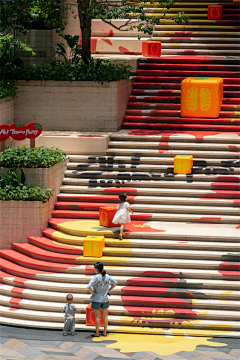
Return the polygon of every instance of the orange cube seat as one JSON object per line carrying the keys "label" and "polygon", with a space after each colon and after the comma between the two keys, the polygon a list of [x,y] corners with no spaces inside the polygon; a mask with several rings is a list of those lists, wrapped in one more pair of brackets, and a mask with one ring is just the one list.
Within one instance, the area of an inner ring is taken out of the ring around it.
{"label": "orange cube seat", "polygon": [[142,44],[142,55],[147,57],[150,56],[156,57],[161,56],[161,42],[157,41],[143,41]]}
{"label": "orange cube seat", "polygon": [[90,257],[102,257],[103,250],[105,246],[105,237],[103,236],[87,236],[83,241],[83,256]]}
{"label": "orange cube seat", "polygon": [[[95,326],[95,318],[94,311],[91,307],[91,304],[89,304],[86,308],[86,325],[89,326]],[[100,326],[104,326],[104,321],[103,321],[101,309],[100,310]]]}
{"label": "orange cube seat", "polygon": [[101,226],[110,227],[115,227],[119,225],[117,224],[113,224],[112,221],[116,213],[117,209],[116,207],[112,206],[108,206],[106,207],[100,207],[99,210],[99,223]]}
{"label": "orange cube seat", "polygon": [[211,18],[211,20],[218,19],[222,19],[222,11],[223,5],[209,5],[208,8],[208,17],[209,21]]}
{"label": "orange cube seat", "polygon": [[174,173],[183,174],[190,174],[192,170],[193,162],[193,156],[191,155],[176,155],[174,159]]}
{"label": "orange cube seat", "polygon": [[223,78],[200,78],[190,77],[185,79],[181,83],[181,116],[184,117],[207,118],[217,118],[221,109],[222,102],[223,98]]}

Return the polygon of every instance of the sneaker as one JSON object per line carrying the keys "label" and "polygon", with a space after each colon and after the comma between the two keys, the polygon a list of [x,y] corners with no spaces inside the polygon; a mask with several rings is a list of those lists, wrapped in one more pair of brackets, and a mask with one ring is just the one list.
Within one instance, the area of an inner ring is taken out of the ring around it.
{"label": "sneaker", "polygon": [[67,333],[63,333],[63,336],[67,336]]}
{"label": "sneaker", "polygon": [[71,334],[72,336],[76,335],[76,332],[72,332]]}

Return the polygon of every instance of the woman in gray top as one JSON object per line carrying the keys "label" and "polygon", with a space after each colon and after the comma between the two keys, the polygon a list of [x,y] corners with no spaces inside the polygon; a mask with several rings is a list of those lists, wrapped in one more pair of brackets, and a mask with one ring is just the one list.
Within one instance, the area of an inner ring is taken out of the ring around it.
{"label": "woman in gray top", "polygon": [[100,315],[100,309],[101,309],[104,322],[104,330],[102,334],[103,336],[107,336],[108,317],[107,310],[109,307],[109,302],[107,296],[112,289],[116,286],[117,282],[112,278],[106,272],[103,268],[103,264],[101,262],[97,262],[94,266],[96,275],[91,279],[87,287],[92,295],[89,299],[92,301],[91,308],[94,310],[96,331],[92,336],[95,337],[99,337]]}

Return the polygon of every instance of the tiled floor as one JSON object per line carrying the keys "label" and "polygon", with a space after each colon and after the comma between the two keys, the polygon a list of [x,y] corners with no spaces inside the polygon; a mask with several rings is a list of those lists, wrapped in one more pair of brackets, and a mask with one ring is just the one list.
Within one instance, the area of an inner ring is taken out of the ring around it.
{"label": "tiled floor", "polygon": [[[102,341],[93,341],[90,332],[78,332],[73,338],[72,336],[64,337],[60,331],[40,330],[24,328],[17,328],[5,326],[0,326],[0,360],[78,360],[82,359],[87,360],[111,360],[124,359],[147,360],[155,360],[159,359],[166,360],[184,360],[188,359],[193,360],[233,360],[240,359],[240,339],[221,338],[208,339],[210,345],[194,345],[196,342],[196,338],[189,339],[190,343],[186,344],[186,350],[174,352],[180,348],[184,348],[185,338],[166,339],[165,336],[153,338],[146,338],[144,351],[137,352],[133,351],[132,344],[139,340],[139,346],[142,341],[141,337],[137,335],[128,335],[128,344],[123,347],[120,341],[107,340],[103,338],[97,339]],[[157,353],[151,351],[154,339],[156,339],[157,345]],[[168,343],[168,355],[166,355],[166,340]],[[198,343],[205,343],[207,339],[201,339]],[[190,348],[195,350],[189,351]]]}

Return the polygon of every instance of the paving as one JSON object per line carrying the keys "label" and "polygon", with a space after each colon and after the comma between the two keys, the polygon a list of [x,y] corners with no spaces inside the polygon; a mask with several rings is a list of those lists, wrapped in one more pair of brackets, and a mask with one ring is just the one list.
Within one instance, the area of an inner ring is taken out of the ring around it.
{"label": "paving", "polygon": [[235,360],[240,358],[240,344],[239,339],[227,338],[216,339],[201,337],[172,337],[152,335],[145,335],[127,334],[128,340],[127,342],[125,335],[116,337],[116,334],[108,334],[108,340],[102,337],[98,338],[92,338],[90,331],[78,331],[76,335],[64,337],[61,331],[43,330],[21,327],[17,328],[6,326],[0,326],[0,360],[76,360],[80,359],[89,360],[107,360],[124,359],[147,360],[183,360],[187,359],[194,360]]}

